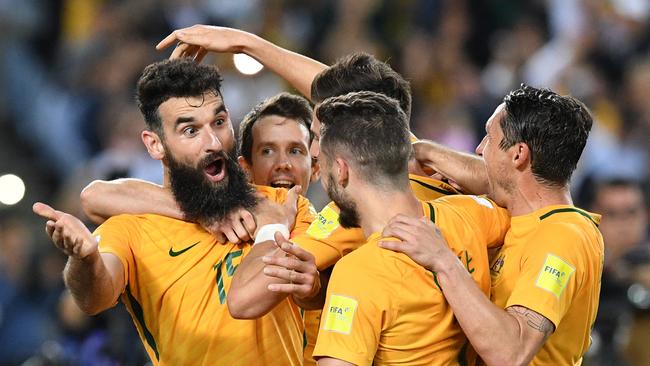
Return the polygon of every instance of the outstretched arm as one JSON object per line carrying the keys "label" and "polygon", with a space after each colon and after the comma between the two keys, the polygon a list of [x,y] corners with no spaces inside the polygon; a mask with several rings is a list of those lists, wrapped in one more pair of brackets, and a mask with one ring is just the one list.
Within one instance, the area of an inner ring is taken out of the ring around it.
{"label": "outstretched arm", "polygon": [[458,151],[432,141],[426,140],[422,140],[412,143],[415,150],[415,157],[421,166],[430,168],[446,177],[451,179],[463,188],[464,192],[472,194],[484,194],[488,193],[488,184],[487,175],[482,157]]}
{"label": "outstretched arm", "polygon": [[48,220],[46,224],[46,232],[56,247],[68,256],[67,264],[64,270],[64,278],[66,286],[70,291],[77,304],[86,314],[94,315],[114,305],[125,285],[124,280],[122,263],[114,254],[98,252],[98,242],[79,219],[71,215],[58,211],[47,205],[40,203],[34,203],[33,210],[36,214]]}
{"label": "outstretched arm", "polygon": [[157,184],[137,179],[128,178],[109,181],[97,180],[90,183],[81,193],[81,201],[84,211],[93,222],[100,224],[112,216],[123,214],[157,214],[183,220],[183,214],[176,202],[171,191]]}
{"label": "outstretched arm", "polygon": [[202,25],[195,25],[191,27],[176,30],[169,35],[156,46],[159,51],[172,45],[177,44],[170,58],[183,57],[192,57],[199,63],[207,52],[232,53],[244,53],[254,58],[288,82],[307,98],[311,99],[311,84],[316,75],[328,66],[307,57],[280,47],[256,35],[237,29],[223,27]]}

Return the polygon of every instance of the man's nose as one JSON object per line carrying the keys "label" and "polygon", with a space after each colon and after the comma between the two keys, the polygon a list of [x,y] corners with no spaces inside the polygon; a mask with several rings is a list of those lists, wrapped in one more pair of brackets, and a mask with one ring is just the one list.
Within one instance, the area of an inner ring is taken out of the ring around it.
{"label": "man's nose", "polygon": [[219,137],[215,132],[211,131],[207,131],[205,137],[206,142],[205,143],[205,147],[206,151],[213,152],[223,151],[223,146]]}

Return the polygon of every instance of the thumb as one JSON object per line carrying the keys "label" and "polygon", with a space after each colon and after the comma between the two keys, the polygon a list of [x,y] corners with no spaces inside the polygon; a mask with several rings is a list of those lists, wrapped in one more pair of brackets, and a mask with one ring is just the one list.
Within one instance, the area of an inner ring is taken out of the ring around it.
{"label": "thumb", "polygon": [[302,190],[301,185],[297,185],[293,187],[288,191],[284,204],[284,206],[293,210],[295,210],[297,206],[297,204],[298,198]]}
{"label": "thumb", "polygon": [[44,218],[55,221],[59,219],[60,215],[60,212],[55,210],[55,209],[48,205],[40,202],[35,202],[32,208],[34,213]]}

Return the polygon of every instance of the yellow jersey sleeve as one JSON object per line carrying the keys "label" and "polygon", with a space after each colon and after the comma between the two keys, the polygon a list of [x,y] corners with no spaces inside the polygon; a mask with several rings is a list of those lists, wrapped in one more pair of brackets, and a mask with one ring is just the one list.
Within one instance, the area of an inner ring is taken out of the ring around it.
{"label": "yellow jersey sleeve", "polygon": [[[128,215],[118,215],[110,218],[97,228],[93,233],[95,237],[99,236],[99,241],[98,248],[100,253],[110,253],[118,257],[123,266],[124,272],[124,285],[128,285],[131,272],[135,267],[135,256],[133,252],[133,246],[140,242],[140,231],[138,227],[136,216]],[[121,288],[120,293],[124,292],[124,288]]]}
{"label": "yellow jersey sleeve", "polygon": [[[364,256],[364,261],[359,260],[359,256],[350,256],[339,261],[334,268],[327,290],[327,296],[321,319],[321,323],[313,358],[326,357],[339,359],[358,365],[368,366],[372,364],[380,339],[381,332],[385,322],[390,321],[391,315],[387,314],[388,294],[379,287],[369,285],[377,280],[373,275],[374,271],[372,267],[364,264],[374,259]],[[376,245],[371,242],[367,245]]]}
{"label": "yellow jersey sleeve", "polygon": [[591,286],[583,282],[586,265],[584,258],[581,254],[580,243],[581,239],[572,228],[561,223],[555,223],[551,225],[547,225],[526,245],[526,249],[520,260],[521,274],[517,280],[507,302],[506,307],[517,305],[526,307],[542,315],[551,321],[557,329],[562,319],[571,306],[573,299],[582,286]]}
{"label": "yellow jersey sleeve", "polygon": [[506,234],[510,227],[510,216],[507,210],[497,205],[491,200],[484,196],[466,195],[456,195],[442,198],[435,201],[435,207],[440,207],[451,208],[458,211],[460,216],[466,221],[462,224],[480,231],[482,236],[485,240],[488,248],[500,247],[503,243]]}
{"label": "yellow jersey sleeve", "polygon": [[292,236],[295,236],[304,234],[310,226],[314,220],[316,216],[315,210],[308,199],[302,196],[299,196],[297,204],[297,209],[296,220],[294,228],[291,233]]}
{"label": "yellow jersey sleeve", "polygon": [[305,234],[291,238],[293,242],[314,255],[317,267],[321,270],[331,266],[344,256],[365,243],[365,237],[362,230],[357,228],[353,229],[346,229],[340,226],[339,221],[339,210],[335,203],[331,202],[321,210],[308,228]]}

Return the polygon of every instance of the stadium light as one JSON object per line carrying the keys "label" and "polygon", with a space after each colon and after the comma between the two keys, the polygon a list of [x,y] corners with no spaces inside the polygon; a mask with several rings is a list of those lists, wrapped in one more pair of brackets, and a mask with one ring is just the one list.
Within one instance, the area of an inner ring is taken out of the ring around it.
{"label": "stadium light", "polygon": [[238,53],[233,55],[233,61],[236,68],[240,73],[247,75],[253,75],[259,73],[263,69],[263,65],[253,58],[245,54]]}
{"label": "stadium light", "polygon": [[21,201],[24,196],[25,190],[25,186],[23,180],[19,177],[13,174],[7,174],[0,176],[0,203],[7,205],[13,205]]}

